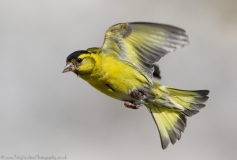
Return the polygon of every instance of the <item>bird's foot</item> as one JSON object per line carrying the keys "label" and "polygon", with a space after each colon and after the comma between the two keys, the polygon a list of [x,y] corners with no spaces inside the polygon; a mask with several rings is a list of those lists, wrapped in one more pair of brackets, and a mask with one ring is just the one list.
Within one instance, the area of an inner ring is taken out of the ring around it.
{"label": "bird's foot", "polygon": [[125,108],[126,107],[132,109],[137,109],[141,106],[139,105],[133,104],[132,102],[126,101],[124,103]]}
{"label": "bird's foot", "polygon": [[131,97],[137,99],[141,99],[142,98],[144,94],[142,92],[135,89],[132,89],[129,94],[130,94]]}

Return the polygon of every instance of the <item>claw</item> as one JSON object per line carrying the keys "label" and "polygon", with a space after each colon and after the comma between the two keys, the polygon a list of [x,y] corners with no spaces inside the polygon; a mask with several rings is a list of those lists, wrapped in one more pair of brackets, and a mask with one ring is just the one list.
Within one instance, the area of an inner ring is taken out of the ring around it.
{"label": "claw", "polygon": [[130,92],[130,96],[133,98],[137,99],[141,99],[142,98],[144,94],[141,92],[137,90],[133,90],[133,88]]}
{"label": "claw", "polygon": [[137,109],[141,106],[139,105],[133,104],[132,102],[125,101],[124,104],[125,107],[132,109]]}

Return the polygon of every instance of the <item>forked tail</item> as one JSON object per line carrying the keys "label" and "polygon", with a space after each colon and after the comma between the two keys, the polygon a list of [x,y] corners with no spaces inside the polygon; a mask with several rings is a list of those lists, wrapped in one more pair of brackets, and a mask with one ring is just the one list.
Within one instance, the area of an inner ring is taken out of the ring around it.
{"label": "forked tail", "polygon": [[147,107],[151,114],[156,124],[160,134],[161,143],[163,149],[167,148],[168,145],[171,140],[172,145],[173,144],[175,143],[178,138],[178,141],[181,137],[181,132],[184,132],[184,130],[186,126],[186,116],[191,116],[199,112],[199,110],[206,106],[203,103],[207,101],[209,92],[208,90],[201,90],[193,91],[181,90],[165,87],[163,86],[159,88],[161,93],[165,93],[165,96],[162,97],[162,96],[147,105]]}

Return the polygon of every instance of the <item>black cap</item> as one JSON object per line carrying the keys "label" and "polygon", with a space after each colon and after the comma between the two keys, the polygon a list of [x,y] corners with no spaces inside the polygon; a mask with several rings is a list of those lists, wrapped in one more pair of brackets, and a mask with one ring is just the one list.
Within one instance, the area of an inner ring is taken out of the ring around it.
{"label": "black cap", "polygon": [[73,59],[77,59],[78,56],[82,54],[86,54],[90,53],[85,50],[79,50],[77,51],[76,51],[72,53],[67,57],[66,61],[69,62]]}

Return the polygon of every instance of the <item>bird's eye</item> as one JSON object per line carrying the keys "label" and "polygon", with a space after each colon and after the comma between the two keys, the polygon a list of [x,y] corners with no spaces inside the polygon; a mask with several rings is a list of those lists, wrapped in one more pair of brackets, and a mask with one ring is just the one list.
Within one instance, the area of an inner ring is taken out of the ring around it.
{"label": "bird's eye", "polygon": [[81,58],[77,58],[77,62],[80,63],[82,62],[82,59]]}

